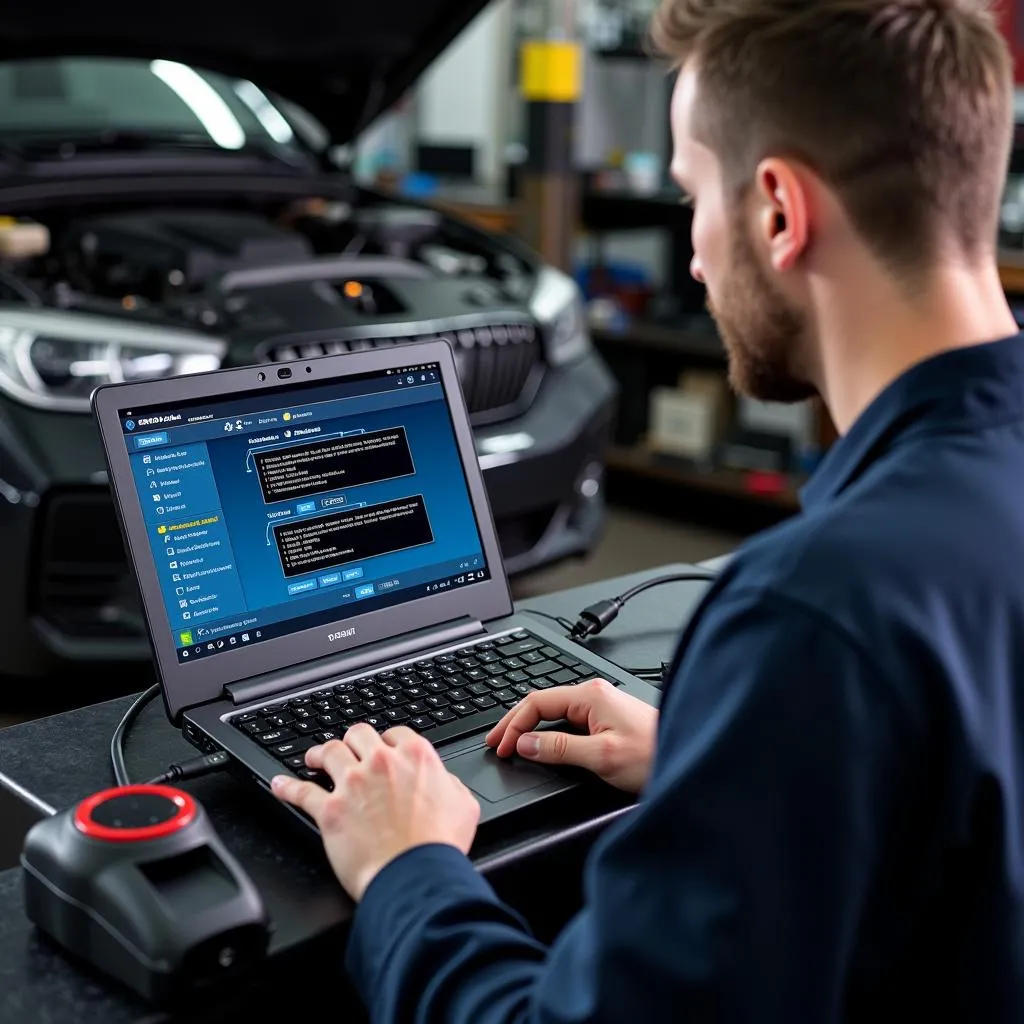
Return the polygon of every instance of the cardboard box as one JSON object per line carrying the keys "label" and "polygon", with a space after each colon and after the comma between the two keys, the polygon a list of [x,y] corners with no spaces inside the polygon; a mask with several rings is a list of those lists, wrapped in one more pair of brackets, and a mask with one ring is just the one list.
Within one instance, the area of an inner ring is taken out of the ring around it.
{"label": "cardboard box", "polygon": [[698,461],[710,460],[724,431],[728,413],[728,388],[724,378],[717,374],[687,373],[682,376],[678,387],[659,387],[652,389],[649,398],[649,417],[648,446],[651,450]]}

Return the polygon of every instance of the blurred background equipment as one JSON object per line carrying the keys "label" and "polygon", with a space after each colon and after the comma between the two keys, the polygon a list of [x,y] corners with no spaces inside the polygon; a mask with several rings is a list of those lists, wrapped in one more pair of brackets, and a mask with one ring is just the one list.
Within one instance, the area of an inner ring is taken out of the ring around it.
{"label": "blurred background equipment", "polygon": [[[834,427],[818,401],[792,407],[737,399],[728,386],[726,354],[700,285],[690,276],[692,214],[670,178],[672,73],[649,53],[646,30],[657,0],[480,0],[450,9],[443,0],[409,6],[400,26],[381,4],[358,16],[300,1],[291,33],[254,12],[240,31],[233,13],[203,4],[210,26],[202,52],[186,25],[191,4],[128,25],[69,4],[62,25],[76,55],[51,52],[55,8],[11,7],[0,19],[0,37],[19,41],[0,61],[0,528],[5,538],[0,596],[0,694],[24,692],[23,679],[43,679],[58,703],[137,688],[149,658],[87,408],[89,393],[103,381],[192,372],[240,363],[273,363],[445,336],[454,347],[513,588],[522,596],[661,564],[723,555],[753,533],[798,511],[800,489],[835,439]],[[999,238],[1003,286],[1024,325],[1024,128],[1018,127],[1001,212]],[[1003,4],[997,11],[1021,69],[1023,21],[1019,4]],[[96,664],[102,682],[61,694],[69,669]]]}
{"label": "blurred background equipment", "polygon": [[[557,267],[515,235],[518,210],[456,192],[461,187],[495,190],[504,182],[512,53],[502,60],[512,9],[441,1],[406,6],[400,20],[386,4],[350,12],[300,0],[284,33],[275,17],[202,4],[203,33],[196,37],[191,3],[153,11],[129,25],[110,11],[17,8],[0,15],[0,530],[2,693],[26,695],[40,679],[54,700],[87,701],[137,687],[151,663],[88,402],[93,389],[106,382],[171,376],[231,366],[301,361],[443,338],[454,350],[507,570],[516,578],[587,555],[599,544],[605,525],[604,463],[612,436],[618,385],[592,344],[570,256]],[[431,63],[450,46],[462,69],[428,72]],[[466,62],[483,78],[471,87]]]}

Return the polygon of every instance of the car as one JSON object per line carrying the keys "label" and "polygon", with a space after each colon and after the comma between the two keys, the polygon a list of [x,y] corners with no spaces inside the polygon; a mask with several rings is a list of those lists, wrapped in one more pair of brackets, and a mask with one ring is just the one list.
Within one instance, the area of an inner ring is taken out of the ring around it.
{"label": "car", "polygon": [[1,674],[30,679],[81,678],[81,665],[137,665],[151,656],[110,495],[89,395],[104,382],[173,375],[445,338],[454,348],[508,573],[516,576],[590,551],[601,536],[605,514],[602,473],[618,401],[616,381],[590,343],[580,291],[574,281],[512,237],[494,235],[436,209],[359,183],[350,167],[351,146],[367,126],[402,97],[432,60],[484,4],[390,0],[371,5],[299,2],[284,10],[187,3],[141,10],[62,4],[12,7],[0,16],[0,536]]}

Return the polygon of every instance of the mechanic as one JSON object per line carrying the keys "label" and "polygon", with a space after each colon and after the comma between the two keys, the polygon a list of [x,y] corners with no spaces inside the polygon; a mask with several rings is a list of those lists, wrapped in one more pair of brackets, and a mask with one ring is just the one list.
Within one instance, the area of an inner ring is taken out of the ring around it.
{"label": "mechanic", "polygon": [[[334,779],[333,793],[290,777],[274,784],[278,795],[318,821],[332,866],[357,905],[347,965],[375,1021],[600,1021],[801,1022],[958,1021],[989,1024],[1024,1021],[1024,343],[1000,285],[994,245],[1011,135],[1012,80],[1010,56],[982,0],[664,0],[654,22],[654,40],[681,68],[673,96],[674,176],[694,203],[692,273],[706,285],[740,393],[789,402],[821,394],[841,435],[805,491],[803,513],[743,546],[685,629],[659,716],[602,682],[532,694],[487,737],[499,754],[584,766],[640,799],[598,842],[586,866],[584,906],[549,949],[541,946],[466,859],[479,815],[474,801],[422,738],[400,727],[381,736],[362,724],[306,757]],[[567,717],[590,734],[533,733],[540,721]]]}

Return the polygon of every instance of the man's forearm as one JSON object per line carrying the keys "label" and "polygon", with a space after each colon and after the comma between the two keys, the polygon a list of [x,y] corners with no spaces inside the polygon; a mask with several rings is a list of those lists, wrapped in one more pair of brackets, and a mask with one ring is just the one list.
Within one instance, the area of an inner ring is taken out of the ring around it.
{"label": "man's forearm", "polygon": [[371,884],[357,910],[348,950],[347,967],[375,1022],[445,1021],[451,1024],[502,1024],[525,1019],[534,987],[543,970],[547,949],[530,936],[523,921],[497,898],[490,886],[455,847],[432,845],[410,850],[385,867]]}

